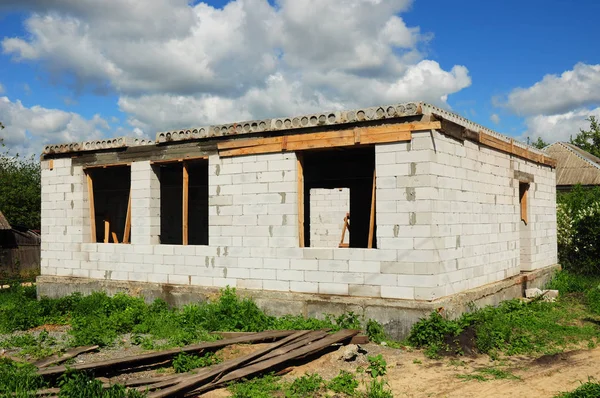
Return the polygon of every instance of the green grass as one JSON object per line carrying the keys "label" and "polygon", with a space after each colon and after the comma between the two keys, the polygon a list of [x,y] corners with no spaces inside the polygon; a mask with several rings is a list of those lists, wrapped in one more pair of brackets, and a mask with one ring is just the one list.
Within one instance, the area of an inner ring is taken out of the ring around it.
{"label": "green grass", "polygon": [[600,397],[600,383],[590,380],[571,392],[566,392],[556,395],[555,398],[595,398]]}
{"label": "green grass", "polygon": [[492,367],[488,368],[476,369],[473,373],[457,375],[457,377],[466,381],[469,380],[485,381],[494,380],[508,379],[513,380],[521,380],[521,378],[505,370],[500,369],[497,367]]}
{"label": "green grass", "polygon": [[462,354],[458,341],[460,335],[469,331],[474,333],[475,347],[479,352],[488,354],[494,357],[501,353],[506,355],[529,354],[545,354],[559,352],[583,342],[593,345],[600,336],[600,329],[595,322],[600,314],[600,290],[596,284],[597,280],[561,272],[548,284],[552,288],[558,288],[561,294],[557,302],[508,300],[495,307],[487,307],[467,313],[455,320],[446,319],[436,312],[414,325],[409,336],[408,341],[412,346],[425,349],[426,356],[435,357],[443,353]]}
{"label": "green grass", "polygon": [[221,358],[213,352],[209,352],[201,356],[190,354],[183,353],[179,354],[174,358],[172,366],[176,373],[183,373],[188,372],[194,369],[211,366],[222,362],[222,358]]}

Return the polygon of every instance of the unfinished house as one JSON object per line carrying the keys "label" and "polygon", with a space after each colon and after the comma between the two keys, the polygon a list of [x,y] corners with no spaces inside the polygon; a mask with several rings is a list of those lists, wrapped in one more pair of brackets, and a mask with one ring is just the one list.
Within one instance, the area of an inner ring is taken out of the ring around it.
{"label": "unfinished house", "polygon": [[44,147],[42,158],[42,274],[38,280],[38,294],[52,296],[97,290],[126,291],[143,295],[149,300],[160,296],[175,305],[203,298],[224,286],[237,287],[240,294],[252,296],[261,307],[276,315],[290,313],[317,316],[351,311],[381,321],[392,336],[401,338],[414,322],[431,311],[442,307],[451,317],[465,311],[470,301],[482,306],[522,295],[523,288],[540,286],[557,268],[555,184],[555,162],[545,153],[431,105],[413,102],[388,106],[237,123],[158,133],[155,142],[125,138]]}

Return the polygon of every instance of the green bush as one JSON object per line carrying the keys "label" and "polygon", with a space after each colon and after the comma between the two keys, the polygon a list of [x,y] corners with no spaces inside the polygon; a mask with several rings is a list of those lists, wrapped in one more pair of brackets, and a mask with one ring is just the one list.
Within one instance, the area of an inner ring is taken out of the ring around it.
{"label": "green bush", "polygon": [[341,370],[339,374],[328,383],[327,387],[334,392],[338,393],[342,393],[350,396],[354,396],[359,384],[352,373],[342,370]]}
{"label": "green bush", "polygon": [[573,391],[569,392],[561,393],[554,398],[595,398],[600,397],[600,383],[596,382],[590,380],[579,387]]}
{"label": "green bush", "polygon": [[37,368],[32,365],[23,363],[15,362],[5,358],[0,358],[0,397],[19,397],[34,397],[36,389],[45,388],[45,383],[41,377],[36,374]]}
{"label": "green bush", "polygon": [[559,261],[565,269],[577,273],[591,275],[600,275],[600,247],[597,243],[600,238],[600,187],[589,189],[577,186],[570,192],[562,193],[557,196],[557,237],[559,257]]}

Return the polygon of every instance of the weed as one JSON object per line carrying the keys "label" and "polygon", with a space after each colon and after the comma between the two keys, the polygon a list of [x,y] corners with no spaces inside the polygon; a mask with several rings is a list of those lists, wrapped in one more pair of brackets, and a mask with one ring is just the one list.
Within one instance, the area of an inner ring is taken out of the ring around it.
{"label": "weed", "polygon": [[59,398],[73,398],[77,397],[96,398],[141,398],[147,395],[134,390],[127,389],[121,385],[113,385],[106,389],[104,389],[101,381],[96,379],[90,378],[86,373],[70,373],[62,376],[59,381],[60,392],[58,393]]}
{"label": "weed", "polygon": [[342,393],[351,396],[355,395],[356,389],[358,388],[359,384],[352,373],[342,370],[341,369],[340,373],[327,384],[327,388],[331,390],[336,393]]}
{"label": "weed", "polygon": [[278,382],[280,379],[272,375],[267,375],[260,378],[256,378],[248,381],[244,381],[231,384],[228,388],[232,394],[232,398],[271,398],[276,392],[281,391],[281,386]]}
{"label": "weed", "polygon": [[335,319],[335,325],[341,329],[362,329],[361,321],[358,315],[351,311],[350,312],[342,314]]}
{"label": "weed", "polygon": [[471,380],[484,381],[506,379],[517,380],[521,380],[521,378],[515,375],[510,372],[500,369],[496,367],[491,367],[489,368],[484,368],[475,370],[475,372],[470,374],[457,375],[457,379],[458,378],[466,380]]}
{"label": "weed", "polygon": [[194,369],[211,366],[222,362],[222,358],[218,356],[213,352],[209,352],[202,356],[199,356],[183,353],[178,354],[173,361],[173,368],[176,373],[183,373],[188,372]]}
{"label": "weed", "polygon": [[383,379],[379,380],[374,378],[367,386],[366,391],[366,398],[393,398],[393,395],[391,391],[388,387],[389,387],[388,383]]}
{"label": "weed", "polygon": [[418,359],[414,359],[413,362],[413,364],[422,364],[422,361]]}
{"label": "weed", "polygon": [[583,293],[590,289],[594,288],[600,284],[600,278],[595,277],[585,276],[562,270],[555,273],[553,277],[546,287],[548,289],[559,290],[560,294],[575,293]]}
{"label": "weed", "polygon": [[313,397],[324,387],[325,383],[321,376],[315,373],[311,374],[307,374],[294,380],[294,381],[285,388],[285,394],[286,398],[294,398]]}
{"label": "weed", "polygon": [[368,356],[367,358],[369,362],[369,367],[368,365],[367,371],[370,373],[371,377],[375,378],[379,376],[384,376],[387,372],[387,363],[381,354],[375,356]]}
{"label": "weed", "polygon": [[45,330],[42,330],[37,337],[30,333],[11,336],[0,342],[0,348],[21,348],[19,355],[26,356],[37,359],[49,356],[57,352],[58,350],[56,339],[49,337],[49,333]]}
{"label": "weed", "polygon": [[36,372],[38,370],[32,365],[24,363],[15,362],[5,358],[0,358],[0,397],[26,397],[35,396],[35,391],[46,386],[43,380]]}
{"label": "weed", "polygon": [[588,382],[584,383],[576,389],[570,392],[565,392],[558,395],[554,398],[595,398],[600,396],[600,383],[597,382],[590,378]]}
{"label": "weed", "polygon": [[456,359],[453,358],[449,360],[448,366],[461,367],[466,367],[466,363],[463,361]]}

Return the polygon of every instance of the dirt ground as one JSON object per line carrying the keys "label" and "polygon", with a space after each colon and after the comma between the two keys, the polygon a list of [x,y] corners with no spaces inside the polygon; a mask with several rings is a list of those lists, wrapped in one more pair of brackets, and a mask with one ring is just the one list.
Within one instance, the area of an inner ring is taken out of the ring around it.
{"label": "dirt ground", "polygon": [[[395,397],[459,397],[463,398],[508,397],[516,398],[529,397],[535,398],[552,397],[561,392],[571,391],[590,378],[600,379],[600,348],[579,350],[536,358],[524,357],[511,357],[498,361],[491,361],[488,356],[457,357],[434,360],[427,359],[421,351],[409,351],[384,347],[373,344],[362,345],[370,356],[381,353],[388,364],[387,380]],[[317,373],[327,380],[336,376],[340,370],[355,371],[357,367],[368,367],[366,355],[362,355],[352,362],[345,362],[337,351],[333,351],[294,369],[283,378],[290,381],[307,373]],[[493,367],[507,371],[520,378],[482,381],[459,379],[458,375],[472,374],[475,370]],[[205,398],[224,398],[230,395],[227,390],[221,389],[204,394]]]}
{"label": "dirt ground", "polygon": [[[553,397],[560,392],[571,391],[590,379],[600,380],[600,347],[591,349],[578,349],[557,354],[539,357],[513,356],[494,361],[487,355],[477,355],[453,357],[446,357],[436,360],[426,358],[422,351],[409,349],[395,349],[371,343],[359,346],[367,353],[359,354],[355,360],[348,362],[343,359],[340,352],[345,348],[335,349],[308,362],[288,368],[288,372],[283,376],[284,380],[290,381],[307,373],[317,373],[326,380],[330,380],[343,370],[354,373],[359,368],[366,369],[368,365],[367,356],[382,354],[387,363],[388,372],[386,378],[395,397],[459,397],[463,398],[508,397]],[[142,347],[131,345],[129,335],[124,335],[116,346],[104,348],[98,352],[83,354],[74,359],[71,363],[89,363],[143,353]],[[460,375],[477,375],[478,370],[491,368],[498,369],[511,373],[519,379],[493,379],[482,381],[470,379],[460,379]],[[263,348],[266,344],[236,345],[226,347],[219,352],[219,356],[224,360],[235,358]],[[173,373],[171,367],[138,372],[115,377],[110,381],[118,383],[131,378],[141,378],[161,376]],[[50,335],[61,342],[66,339],[66,327],[58,327],[50,330]],[[225,388],[206,393],[205,398],[223,398],[231,396]],[[367,377],[363,374],[357,373],[357,378]],[[33,335],[38,334],[39,330],[32,330]],[[6,354],[16,354],[10,350]]]}

